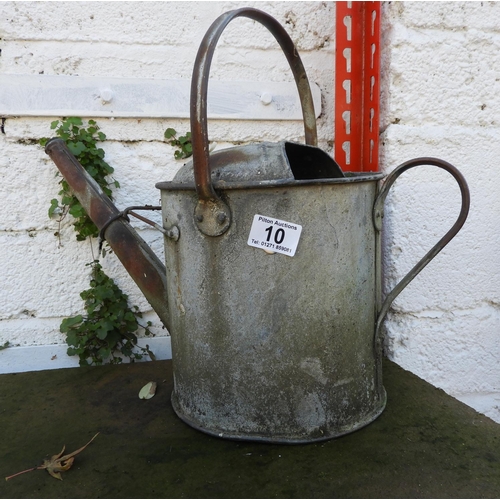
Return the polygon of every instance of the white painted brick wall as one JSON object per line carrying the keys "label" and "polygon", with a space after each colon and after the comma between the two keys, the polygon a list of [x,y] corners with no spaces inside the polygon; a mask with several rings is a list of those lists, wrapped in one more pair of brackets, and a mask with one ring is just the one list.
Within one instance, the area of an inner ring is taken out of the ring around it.
{"label": "white painted brick wall", "polygon": [[[500,422],[499,330],[500,200],[495,188],[499,185],[500,55],[500,4],[481,2],[399,2],[383,4],[383,54],[381,162],[384,172],[415,156],[438,156],[456,165],[468,179],[472,197],[471,213],[463,231],[399,296],[386,322],[388,355],[395,361]],[[0,73],[171,79],[189,79],[199,42],[213,20],[223,12],[246,5],[262,9],[279,19],[296,43],[310,77],[321,88],[323,112],[318,121],[320,145],[331,153],[333,136],[334,2],[139,2],[0,2]],[[59,190],[53,164],[34,141],[51,134],[49,118],[7,118],[0,139],[0,246],[3,268],[0,290],[0,345],[7,341],[20,346],[62,346],[56,357],[48,347],[41,367],[64,366],[64,336],[57,330],[63,317],[81,312],[80,291],[89,286],[84,264],[92,260],[88,243],[77,243],[67,221],[63,227],[61,245],[53,235],[58,225],[46,217],[49,203]],[[458,189],[449,177],[430,168],[402,175],[388,199],[384,243],[385,290],[389,290],[453,223],[459,210]],[[98,123],[109,138],[103,146],[121,184],[115,195],[119,208],[138,203],[157,203],[156,181],[171,179],[180,165],[173,158],[173,149],[161,139],[167,126],[187,132],[188,120],[99,118]],[[211,77],[222,80],[292,81],[285,59],[268,31],[248,20],[238,19],[227,28],[215,54]],[[281,139],[302,140],[302,125],[298,122],[216,120],[209,123],[210,138],[220,144]],[[166,335],[154,313],[119,263],[111,256],[103,261],[105,268],[154,323],[159,337]],[[161,236],[143,227],[140,234],[162,255]],[[0,351],[0,362],[13,358],[14,348]]]}
{"label": "white painted brick wall", "polygon": [[[399,2],[384,5],[383,100],[381,150],[383,170],[388,172],[404,160],[420,156],[436,156],[451,162],[466,176],[471,193],[471,210],[468,220],[460,233],[410,285],[395,302],[386,324],[388,355],[401,365],[500,422],[500,258],[500,199],[499,195],[500,119],[500,4],[493,2]],[[389,209],[386,223],[384,268],[386,289],[390,289],[443,234],[453,223],[459,212],[458,189],[452,178],[428,166],[423,172],[409,171],[398,180],[388,200]]]}

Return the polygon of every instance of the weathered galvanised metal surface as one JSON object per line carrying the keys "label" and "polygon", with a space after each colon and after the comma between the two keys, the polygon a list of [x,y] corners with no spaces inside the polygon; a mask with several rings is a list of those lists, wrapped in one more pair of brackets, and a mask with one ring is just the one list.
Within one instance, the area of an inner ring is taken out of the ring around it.
{"label": "weathered galvanised metal surface", "polygon": [[[385,392],[376,373],[374,334],[376,315],[375,230],[371,215],[380,174],[327,182],[297,181],[278,187],[236,189],[219,191],[232,212],[232,223],[227,232],[216,238],[200,234],[191,215],[198,201],[194,191],[162,191],[163,217],[171,224],[178,225],[181,236],[178,241],[165,240],[175,385],[172,402],[178,415],[192,426],[222,437],[283,442],[300,442],[326,439],[356,430],[374,420],[385,407]],[[295,257],[271,253],[246,245],[254,214],[263,214],[302,225],[302,234]]]}
{"label": "weathered galvanised metal surface", "polygon": [[[380,326],[389,306],[397,295],[458,231],[465,221],[469,206],[467,186],[456,169],[445,162],[424,157],[404,164],[386,180],[389,185],[407,169],[415,166],[433,164],[450,172],[459,182],[463,197],[462,211],[455,225],[390,293],[384,303],[380,304],[380,233],[377,222],[383,217],[383,204],[387,191],[377,192],[381,174],[352,174],[343,178],[273,182],[219,182],[217,191],[231,210],[232,224],[222,236],[210,237],[200,232],[193,217],[198,199],[193,185],[175,182],[156,184],[162,191],[163,216],[166,224],[178,227],[181,237],[176,241],[166,239],[167,290],[170,309],[175,388],[171,401],[177,414],[191,426],[221,437],[291,443],[329,439],[357,430],[374,420],[385,409],[386,397],[382,382],[381,363],[382,358]],[[296,254],[292,257],[278,253],[270,254],[246,244],[255,213],[300,224],[303,228]],[[251,172],[256,165],[250,163],[246,165]],[[178,176],[185,178],[186,168]]]}
{"label": "weathered galvanised metal surface", "polygon": [[[381,324],[394,298],[462,228],[469,210],[469,192],[464,177],[450,163],[433,158],[418,158],[400,165],[387,178],[379,192],[380,174],[344,174],[330,156],[318,149],[313,104],[305,71],[293,43],[280,25],[264,12],[246,8],[226,13],[213,23],[200,47],[193,74],[191,101],[193,161],[182,168],[172,182],[160,182],[166,267],[162,265],[125,219],[135,207],[119,212],[59,139],[50,140],[46,149],[89,214],[169,330],[172,338],[174,389],[172,404],[179,417],[195,428],[220,437],[288,443],[298,443],[329,439],[354,431],[373,421],[383,410],[387,401],[381,373],[382,347]],[[304,114],[305,145],[288,142],[240,146],[208,155],[206,100],[210,63],[218,38],[227,24],[238,16],[249,17],[267,26],[282,46],[297,84]],[[393,183],[404,171],[422,165],[434,165],[449,172],[461,187],[462,208],[455,224],[385,298],[381,299],[381,260],[380,241],[385,199]],[[294,256],[268,252],[247,244],[255,214],[303,227]]]}

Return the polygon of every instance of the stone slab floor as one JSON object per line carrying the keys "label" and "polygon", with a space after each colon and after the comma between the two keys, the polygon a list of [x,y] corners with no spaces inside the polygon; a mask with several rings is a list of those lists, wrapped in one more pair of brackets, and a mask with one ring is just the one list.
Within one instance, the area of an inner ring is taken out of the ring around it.
{"label": "stone slab floor", "polygon": [[[80,368],[0,375],[0,473],[4,477],[40,464],[45,457],[59,453],[65,444],[67,453],[78,449],[99,432],[92,444],[77,456],[71,469],[62,473],[63,481],[52,478],[45,470],[37,470],[1,482],[1,498],[500,498],[500,426],[391,362],[384,361],[384,382],[388,395],[387,408],[377,420],[365,428],[347,436],[321,443],[304,445],[277,445],[221,440],[196,431],[178,419],[171,408],[172,368],[170,360],[128,365]],[[138,399],[139,390],[150,380],[158,382],[157,394],[150,400]]]}

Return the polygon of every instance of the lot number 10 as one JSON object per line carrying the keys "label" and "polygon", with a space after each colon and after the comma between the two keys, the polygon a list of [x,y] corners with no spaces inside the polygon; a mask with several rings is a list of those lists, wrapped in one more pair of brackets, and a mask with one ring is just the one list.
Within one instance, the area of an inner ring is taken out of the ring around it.
{"label": "lot number 10", "polygon": [[[282,243],[285,237],[285,233],[284,229],[280,228],[278,228],[275,233],[274,236],[274,242],[278,245]],[[274,227],[275,226],[270,226],[265,229],[267,236],[266,240],[268,243],[271,239],[272,234]]]}

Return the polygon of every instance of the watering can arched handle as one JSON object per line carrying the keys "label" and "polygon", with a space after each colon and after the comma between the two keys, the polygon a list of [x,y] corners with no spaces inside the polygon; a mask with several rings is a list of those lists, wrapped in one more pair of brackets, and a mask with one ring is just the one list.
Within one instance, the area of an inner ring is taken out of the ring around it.
{"label": "watering can arched handle", "polygon": [[222,234],[229,228],[231,221],[230,209],[216,193],[212,185],[209,161],[209,155],[207,121],[207,95],[210,66],[217,42],[229,22],[238,17],[246,17],[257,21],[266,27],[275,37],[282,49],[290,65],[299,93],[303,115],[305,134],[305,141],[307,145],[317,146],[317,133],[313,99],[305,69],[293,42],[281,24],[272,17],[264,12],[251,8],[241,8],[226,13],[217,18],[210,27],[202,41],[197,54],[192,77],[190,103],[191,135],[193,151],[193,164],[196,189],[199,201],[195,210],[195,221],[200,231],[209,236],[218,236]]}
{"label": "watering can arched handle", "polygon": [[[375,201],[373,214],[375,226],[377,230],[377,251],[380,256],[380,234],[384,213],[384,203],[390,189],[399,176],[406,171],[412,168],[425,165],[438,167],[447,171],[454,177],[460,188],[462,201],[461,210],[457,219],[453,226],[407,274],[393,289],[386,297],[382,304],[379,296],[377,300],[378,315],[376,320],[375,337],[375,347],[377,351],[381,350],[382,339],[380,333],[382,323],[392,303],[401,292],[417,275],[453,238],[459,231],[467,219],[470,205],[470,193],[465,179],[458,169],[446,161],[430,157],[423,157],[410,160],[402,164],[390,173]],[[380,293],[380,269],[377,270],[378,278],[377,293]],[[382,265],[378,262],[378,266]]]}

